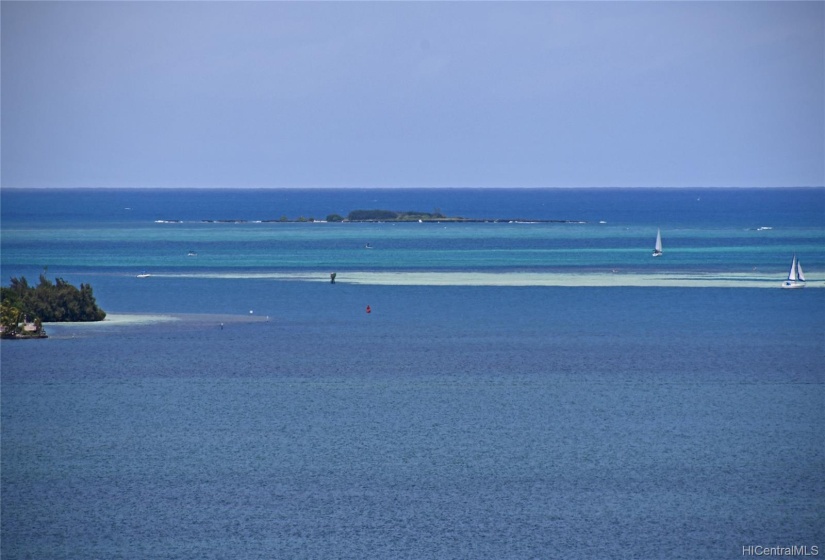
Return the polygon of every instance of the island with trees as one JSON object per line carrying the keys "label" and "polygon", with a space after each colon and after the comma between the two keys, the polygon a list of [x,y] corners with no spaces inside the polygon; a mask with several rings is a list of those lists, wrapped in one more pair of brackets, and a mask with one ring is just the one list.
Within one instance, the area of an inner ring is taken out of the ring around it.
{"label": "island with trees", "polygon": [[101,321],[106,317],[106,313],[96,303],[91,285],[80,283],[80,289],[58,277],[54,283],[41,273],[38,285],[31,287],[25,277],[11,279],[10,287],[0,287],[0,325],[2,338],[42,338],[46,336],[42,322],[76,322]]}
{"label": "island with trees", "polygon": [[346,217],[336,214],[331,214],[326,217],[326,222],[426,222],[479,223],[500,223],[523,222],[568,223],[581,223],[577,220],[562,220],[503,218],[468,218],[457,216],[446,216],[437,209],[432,212],[412,211],[397,211],[378,209],[370,210],[353,210]]}
{"label": "island with trees", "polygon": [[327,215],[327,222],[340,222],[344,221],[353,222],[385,222],[389,221],[398,222],[437,221],[451,221],[462,220],[462,218],[449,218],[440,213],[438,210],[432,213],[417,211],[405,211],[401,212],[389,210],[375,209],[371,210],[353,210],[345,217],[335,214]]}
{"label": "island with trees", "polygon": [[[317,220],[313,217],[300,216],[294,219],[283,215],[279,218],[263,219],[201,219],[200,223],[215,224],[277,223],[342,223],[346,222],[359,223],[405,222],[458,223],[587,223],[582,220],[556,219],[508,218],[468,218],[457,216],[446,216],[437,208],[433,212],[413,211],[398,211],[382,209],[359,209],[349,212],[346,216],[336,213],[328,214],[324,220]],[[160,224],[182,224],[183,220],[169,219],[159,219],[154,222]]]}

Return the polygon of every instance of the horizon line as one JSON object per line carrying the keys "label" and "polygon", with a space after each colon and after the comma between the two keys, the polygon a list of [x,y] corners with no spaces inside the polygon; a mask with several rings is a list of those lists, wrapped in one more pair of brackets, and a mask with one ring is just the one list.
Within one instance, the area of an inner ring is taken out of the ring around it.
{"label": "horizon line", "polygon": [[0,190],[145,190],[290,190],[474,190],[618,190],[682,190],[725,189],[816,189],[825,188],[825,183],[824,185],[793,185],[773,186],[759,185],[743,186],[739,185],[691,186],[620,186],[616,185],[596,186],[88,186],[0,186]]}

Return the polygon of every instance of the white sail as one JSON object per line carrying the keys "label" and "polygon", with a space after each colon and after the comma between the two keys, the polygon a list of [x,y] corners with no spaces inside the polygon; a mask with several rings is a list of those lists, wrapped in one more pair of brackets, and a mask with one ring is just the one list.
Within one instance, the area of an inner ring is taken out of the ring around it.
{"label": "white sail", "polygon": [[783,281],[782,287],[789,289],[804,288],[806,284],[804,274],[802,270],[801,264],[797,259],[795,253],[792,260],[791,267],[789,271],[787,280]]}
{"label": "white sail", "polygon": [[658,256],[662,254],[662,247],[661,232],[659,228],[657,228],[657,235],[654,249],[653,254],[653,256]]}

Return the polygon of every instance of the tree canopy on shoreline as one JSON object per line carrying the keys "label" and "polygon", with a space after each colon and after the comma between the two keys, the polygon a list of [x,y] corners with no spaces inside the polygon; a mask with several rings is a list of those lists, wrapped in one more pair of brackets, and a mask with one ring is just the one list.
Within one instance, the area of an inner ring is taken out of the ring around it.
{"label": "tree canopy on shoreline", "polygon": [[399,212],[388,210],[372,209],[374,210],[354,210],[349,213],[346,219],[349,221],[415,221],[423,219],[432,220],[442,220],[447,218],[438,211],[431,213],[416,211]]}
{"label": "tree canopy on shoreline", "polygon": [[12,310],[16,310],[17,314],[27,316],[30,321],[55,322],[81,321],[102,321],[107,314],[96,303],[91,285],[81,283],[79,289],[61,278],[57,278],[53,283],[41,273],[38,286],[30,286],[25,277],[11,279],[10,287],[0,287],[0,299],[2,303],[4,317],[13,315]]}

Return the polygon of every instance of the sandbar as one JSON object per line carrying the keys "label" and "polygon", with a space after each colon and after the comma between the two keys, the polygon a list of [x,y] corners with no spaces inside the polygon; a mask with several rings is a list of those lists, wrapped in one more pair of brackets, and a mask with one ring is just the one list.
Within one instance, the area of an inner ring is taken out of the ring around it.
{"label": "sandbar", "polygon": [[[779,289],[784,279],[782,274],[750,272],[669,272],[657,273],[627,272],[535,272],[523,271],[501,272],[469,271],[336,271],[336,283],[345,284],[405,286],[488,286],[607,287],[668,287],[691,288],[762,288]],[[254,272],[233,271],[217,273],[203,273],[171,274],[167,276],[205,278],[264,279],[329,283],[329,274],[316,272]],[[808,273],[807,288],[825,288],[825,275]]]}
{"label": "sandbar", "polygon": [[108,313],[104,321],[86,322],[44,322],[44,327],[69,326],[73,327],[142,325],[172,322],[207,323],[224,323],[257,322],[267,321],[269,318],[265,316],[237,314],[158,314],[132,313]]}

